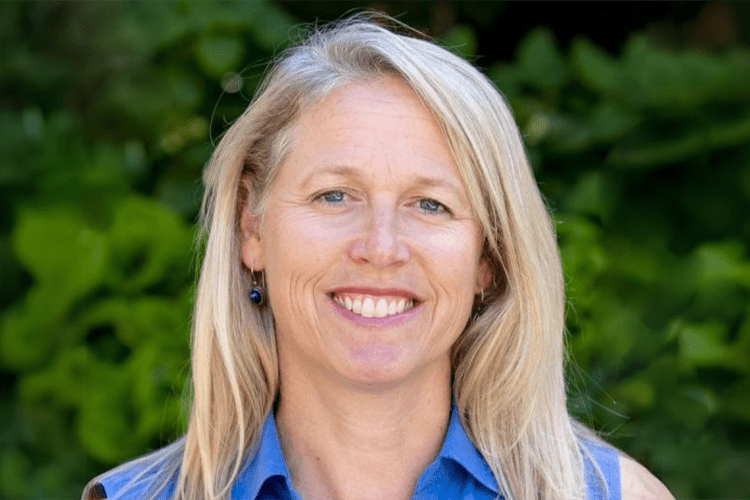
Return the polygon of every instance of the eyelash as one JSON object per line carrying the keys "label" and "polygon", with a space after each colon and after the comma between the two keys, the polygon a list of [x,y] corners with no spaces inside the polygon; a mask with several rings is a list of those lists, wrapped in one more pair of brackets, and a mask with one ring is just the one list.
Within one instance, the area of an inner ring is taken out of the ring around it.
{"label": "eyelash", "polygon": [[340,194],[345,196],[349,196],[344,191],[340,190],[331,190],[322,193],[316,196],[314,200],[319,200],[326,205],[331,206],[336,206],[341,202],[333,202],[326,200],[326,197],[331,194]]}
{"label": "eyelash", "polygon": [[434,199],[430,198],[422,198],[418,201],[421,203],[423,201],[434,202],[438,207],[438,209],[434,211],[430,210],[429,211],[425,210],[425,212],[437,214],[441,213],[445,213],[449,214],[451,213],[445,205]]}
{"label": "eyelash", "polygon": [[[349,196],[344,190],[330,190],[317,195],[314,199],[330,207],[338,206],[343,200],[337,202],[327,201],[326,196],[333,194],[337,194],[345,196]],[[425,197],[418,200],[420,202],[426,201],[434,203],[438,206],[438,210],[428,210],[422,209],[422,211],[428,214],[439,214],[443,213],[450,214],[452,213],[445,205],[432,198]]]}

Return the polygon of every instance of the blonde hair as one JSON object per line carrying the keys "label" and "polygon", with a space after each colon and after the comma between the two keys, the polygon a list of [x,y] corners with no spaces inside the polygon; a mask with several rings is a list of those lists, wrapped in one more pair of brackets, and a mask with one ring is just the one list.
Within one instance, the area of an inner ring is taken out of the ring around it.
{"label": "blonde hair", "polygon": [[454,397],[466,431],[491,468],[507,500],[567,500],[585,497],[582,450],[567,409],[564,376],[564,286],[554,229],[528,163],[522,141],[508,105],[490,81],[468,62],[431,42],[398,34],[361,15],[314,31],[304,43],[287,51],[275,64],[251,105],[224,135],[205,172],[206,193],[202,213],[205,247],[194,317],[192,351],[194,397],[188,431],[182,440],[140,461],[151,466],[131,483],[159,474],[161,489],[177,477],[176,499],[226,499],[245,459],[253,453],[278,391],[278,373],[273,321],[270,307],[254,307],[247,298],[249,272],[240,259],[240,216],[243,209],[262,214],[267,191],[290,147],[289,130],[306,108],[345,83],[394,75],[413,89],[441,125],[453,152],[475,214],[485,236],[483,255],[491,265],[494,283],[452,351]]}

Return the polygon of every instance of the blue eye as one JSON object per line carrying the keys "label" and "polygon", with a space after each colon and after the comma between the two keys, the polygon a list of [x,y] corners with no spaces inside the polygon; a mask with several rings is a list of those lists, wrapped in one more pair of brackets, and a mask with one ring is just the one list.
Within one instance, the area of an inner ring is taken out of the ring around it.
{"label": "blue eye", "polygon": [[423,210],[427,212],[434,213],[440,213],[442,212],[449,213],[446,207],[441,203],[433,199],[428,198],[424,198],[419,200],[419,207]]}
{"label": "blue eye", "polygon": [[316,199],[320,200],[324,203],[330,205],[335,205],[339,204],[343,202],[346,195],[346,193],[342,191],[338,190],[334,190],[321,193]]}

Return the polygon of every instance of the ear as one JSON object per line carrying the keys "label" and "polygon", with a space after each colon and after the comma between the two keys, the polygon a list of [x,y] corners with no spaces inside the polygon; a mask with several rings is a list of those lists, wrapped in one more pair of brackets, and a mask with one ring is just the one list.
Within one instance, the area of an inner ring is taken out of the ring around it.
{"label": "ear", "polygon": [[491,268],[488,262],[485,258],[482,258],[479,265],[478,276],[478,282],[475,291],[476,294],[480,294],[482,291],[487,289],[490,284],[492,279],[492,275]]}
{"label": "ear", "polygon": [[262,217],[252,213],[245,207],[242,211],[240,222],[241,238],[241,254],[242,260],[246,267],[255,271],[263,270],[265,266],[265,259],[260,232]]}

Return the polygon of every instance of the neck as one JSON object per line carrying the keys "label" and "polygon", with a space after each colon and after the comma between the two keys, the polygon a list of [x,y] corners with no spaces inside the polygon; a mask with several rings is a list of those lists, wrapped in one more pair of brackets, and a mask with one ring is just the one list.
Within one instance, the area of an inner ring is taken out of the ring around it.
{"label": "neck", "polygon": [[416,380],[384,390],[339,385],[335,386],[310,380],[300,373],[282,375],[282,388],[276,417],[283,450],[289,466],[295,488],[305,500],[333,499],[340,500],[409,499],[419,476],[438,454],[446,432],[450,415],[450,369],[436,379],[434,371],[422,381]]}

